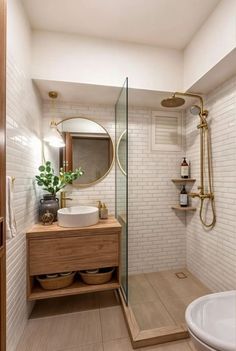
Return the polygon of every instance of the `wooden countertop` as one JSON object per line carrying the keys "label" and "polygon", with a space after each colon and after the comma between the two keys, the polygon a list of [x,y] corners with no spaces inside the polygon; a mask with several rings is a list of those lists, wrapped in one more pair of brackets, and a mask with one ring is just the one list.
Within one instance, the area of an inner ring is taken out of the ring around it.
{"label": "wooden countertop", "polygon": [[61,227],[56,222],[51,225],[35,224],[26,234],[27,238],[36,238],[45,237],[53,237],[58,236],[56,237],[64,236],[69,234],[71,236],[81,234],[81,235],[88,234],[86,235],[101,234],[113,234],[121,231],[121,226],[119,222],[113,216],[109,216],[109,218],[105,220],[101,220],[95,225],[87,227],[77,227],[73,228]]}

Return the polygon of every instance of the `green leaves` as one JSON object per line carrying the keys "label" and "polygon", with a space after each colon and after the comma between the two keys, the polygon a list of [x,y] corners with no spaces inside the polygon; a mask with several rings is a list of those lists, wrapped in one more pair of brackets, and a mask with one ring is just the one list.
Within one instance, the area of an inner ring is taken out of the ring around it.
{"label": "green leaves", "polygon": [[40,172],[44,172],[45,170],[45,166],[42,165],[38,168]]}
{"label": "green leaves", "polygon": [[64,172],[63,168],[60,169],[60,177],[61,181],[66,183],[69,184],[70,184],[84,174],[84,172],[81,168],[77,168],[75,169],[77,170],[73,171]]}
{"label": "green leaves", "polygon": [[54,175],[53,184],[55,186],[59,184],[59,177],[55,176]]}
{"label": "green leaves", "polygon": [[51,161],[46,161],[44,165],[41,165],[38,169],[40,172],[40,174],[35,176],[36,181],[38,185],[43,187],[43,190],[45,190],[54,195],[68,184],[70,184],[84,174],[84,172],[81,168],[76,168],[76,170],[75,171],[71,171],[65,172],[61,167],[59,174],[59,176],[55,175],[54,174],[54,170],[51,165]]}

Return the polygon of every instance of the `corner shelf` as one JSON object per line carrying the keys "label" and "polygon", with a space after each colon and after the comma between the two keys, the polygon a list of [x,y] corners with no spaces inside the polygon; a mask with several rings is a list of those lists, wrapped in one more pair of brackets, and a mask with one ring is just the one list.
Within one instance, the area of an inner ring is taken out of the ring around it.
{"label": "corner shelf", "polygon": [[[174,178],[170,180],[176,184],[180,184],[193,183],[197,180],[196,179],[190,178]],[[179,206],[181,205],[178,205],[170,207],[174,210],[185,212],[194,211],[198,210],[196,209],[198,208],[190,206],[184,207]]]}
{"label": "corner shelf", "polygon": [[198,209],[195,207],[190,206],[184,207],[183,207],[176,205],[178,206],[174,206],[170,207],[174,210],[183,211],[195,211]]}
{"label": "corner shelf", "polygon": [[195,180],[197,179],[189,178],[175,178],[170,180],[174,183],[189,183],[197,181]]}

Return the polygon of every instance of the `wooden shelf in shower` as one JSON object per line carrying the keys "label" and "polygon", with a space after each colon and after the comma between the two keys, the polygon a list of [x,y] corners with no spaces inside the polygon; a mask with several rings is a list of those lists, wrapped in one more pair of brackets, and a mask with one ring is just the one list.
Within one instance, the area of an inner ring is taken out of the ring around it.
{"label": "wooden shelf in shower", "polygon": [[195,182],[196,180],[197,179],[188,178],[184,179],[186,178],[174,178],[176,179],[171,179],[172,182],[177,183],[186,183]]}
{"label": "wooden shelf in shower", "polygon": [[182,211],[196,211],[197,208],[195,207],[190,206],[186,207],[182,207],[177,205],[178,206],[172,206],[171,208],[175,210]]}

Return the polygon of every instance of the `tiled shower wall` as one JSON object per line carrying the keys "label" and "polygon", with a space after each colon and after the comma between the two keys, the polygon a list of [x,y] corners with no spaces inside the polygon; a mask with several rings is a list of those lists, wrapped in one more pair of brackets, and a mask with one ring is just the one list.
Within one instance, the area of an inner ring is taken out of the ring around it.
{"label": "tiled shower wall", "polygon": [[172,210],[171,206],[178,204],[179,187],[177,187],[171,182],[171,178],[175,178],[179,177],[181,157],[184,156],[182,151],[175,152],[165,151],[153,151],[150,144],[151,126],[151,122],[152,110],[130,109],[129,114],[129,269],[131,273],[135,273],[157,271],[174,268],[180,268],[185,266],[186,248],[185,223],[185,215],[181,212]]}
{"label": "tiled shower wall", "polygon": [[[210,288],[214,291],[232,289],[236,289],[236,171],[236,77],[218,88],[206,97],[207,107],[209,111],[209,115],[208,119],[211,132],[213,160],[214,182],[215,199],[217,220],[216,224],[213,230],[207,230],[201,225],[198,212],[195,213],[193,217],[187,217],[187,265],[190,271],[194,274]],[[196,128],[199,119],[188,114],[186,121],[186,133],[187,155],[191,162],[192,175],[197,181],[193,191],[197,190],[197,185],[199,185],[199,132]],[[199,207],[199,200],[194,199],[193,204]],[[207,214],[209,222],[211,216],[210,207]]]}
{"label": "tiled shower wall", "polygon": [[[129,112],[129,185],[129,267],[130,273],[136,273],[154,271],[172,268],[179,268],[185,266],[186,249],[185,232],[185,215],[171,210],[171,206],[176,204],[178,200],[179,189],[171,182],[171,178],[179,176],[179,165],[183,152],[168,152],[152,151],[149,143],[151,128],[151,110],[131,108]],[[111,214],[115,213],[115,171],[114,167],[106,178],[97,184],[84,189],[68,188],[68,195],[74,199],[67,205],[82,204],[89,204],[96,205],[98,200],[106,201]],[[62,103],[57,103],[55,115],[60,119],[70,116],[82,116],[89,117],[103,125],[108,131],[114,141],[115,125],[114,108],[103,106],[86,106],[73,103]],[[51,108],[49,102],[44,102],[44,122],[45,128],[49,125],[52,118]]]}
{"label": "tiled shower wall", "polygon": [[30,78],[30,47],[31,33],[29,25],[21,4],[18,0],[8,0],[8,31],[7,70],[7,94],[6,111],[7,115],[6,120],[7,124],[6,137],[6,150],[7,156],[6,165],[7,175],[15,178],[13,193],[14,193],[13,206],[15,212],[17,229],[17,233],[15,237],[7,240],[6,246],[7,256],[7,351],[15,351],[19,339],[27,322],[29,311],[32,306],[27,304],[26,291],[26,246],[25,233],[37,220],[38,192],[33,181],[38,166],[41,161],[42,152],[41,143],[41,101],[35,88]]}

